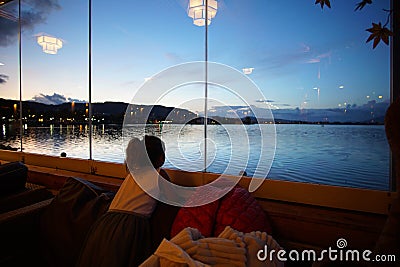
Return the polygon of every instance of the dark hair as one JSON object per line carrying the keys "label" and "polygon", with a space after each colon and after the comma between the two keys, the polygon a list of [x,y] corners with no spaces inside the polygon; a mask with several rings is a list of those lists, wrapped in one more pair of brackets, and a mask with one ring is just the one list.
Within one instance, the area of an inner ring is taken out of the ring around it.
{"label": "dark hair", "polygon": [[164,151],[165,149],[164,142],[160,139],[158,137],[154,136],[145,135],[144,140],[145,145],[148,157],[154,168],[159,168],[164,164],[165,160],[165,155]]}
{"label": "dark hair", "polygon": [[164,142],[156,136],[151,136],[145,135],[142,141],[137,138],[132,138],[128,144],[126,151],[126,163],[128,168],[132,171],[144,167],[153,165],[152,166],[157,169],[163,165],[165,160],[164,147]]}

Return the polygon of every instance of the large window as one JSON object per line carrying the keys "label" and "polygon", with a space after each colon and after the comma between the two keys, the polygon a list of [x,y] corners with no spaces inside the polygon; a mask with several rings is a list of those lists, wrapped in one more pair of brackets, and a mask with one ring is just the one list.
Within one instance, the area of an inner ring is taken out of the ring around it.
{"label": "large window", "polygon": [[[18,57],[19,53],[18,42],[18,6],[17,2],[11,2],[0,6],[0,103],[0,137],[1,139],[0,148],[17,150],[20,146],[20,141],[19,134],[20,130],[19,125],[19,99],[20,95],[19,84],[19,64]],[[5,101],[5,99],[10,99],[13,101]]]}
{"label": "large window", "polygon": [[[332,1],[332,9],[317,6],[299,1],[290,2],[274,1],[240,1],[232,3],[222,2],[217,16],[210,27],[209,60],[224,63],[243,71],[253,80],[264,94],[265,99],[254,99],[252,105],[271,109],[276,123],[277,144],[275,158],[268,178],[386,190],[389,186],[389,167],[390,157],[383,124],[385,112],[390,102],[390,80],[389,47],[382,43],[372,50],[372,43],[364,43],[370,34],[364,30],[371,27],[371,22],[381,21],[385,22],[388,14],[382,9],[390,9],[390,1],[380,1],[360,12],[354,12],[354,1]],[[254,170],[254,164],[249,164],[247,173],[251,175]],[[247,106],[237,106],[234,110],[238,112]],[[222,112],[214,107],[215,112]],[[249,130],[255,126],[248,126]]]}
{"label": "large window", "polygon": [[[390,48],[381,42],[374,50],[371,43],[365,43],[372,22],[385,21],[391,1],[377,1],[357,13],[353,2],[334,0],[331,9],[300,0],[290,2],[257,0],[245,1],[208,0],[210,23],[206,28],[201,18],[201,0],[189,7],[189,0],[169,1],[160,0],[111,2],[95,0],[90,8],[88,1],[51,0],[45,7],[37,0],[23,0],[21,6],[21,66],[18,55],[18,1],[6,1],[0,8],[0,47],[1,149],[21,149],[19,131],[23,128],[22,149],[26,152],[58,156],[63,152],[72,157],[123,163],[125,138],[146,133],[160,136],[165,141],[167,149],[166,167],[192,171],[202,171],[262,177],[274,179],[383,190],[389,190],[390,154],[385,135],[383,123],[385,112],[390,102]],[[22,124],[19,120],[20,97],[22,98]]]}
{"label": "large window", "polygon": [[[39,1],[22,1],[21,8],[22,12],[21,19],[23,23],[22,40],[22,99],[30,101],[23,104],[23,116],[24,128],[23,147],[25,152],[45,154],[59,156],[64,152],[69,157],[89,158],[88,98],[88,2],[76,0],[73,1],[50,1],[48,5],[44,5]],[[36,22],[32,25],[25,25],[31,20]]]}
{"label": "large window", "polygon": [[[120,4],[111,4],[106,1],[93,1],[92,31],[93,37],[92,55],[93,65],[92,85],[93,107],[95,119],[94,123],[93,150],[93,159],[122,162],[124,157],[122,131],[122,124],[127,105],[132,101],[138,104],[145,104],[150,105],[155,103],[142,102],[133,98],[138,89],[155,74],[171,66],[190,61],[203,60],[204,46],[204,29],[192,27],[191,20],[186,14],[186,7],[182,2],[157,0],[159,1],[144,1],[140,4],[127,1]],[[129,112],[138,117],[144,112],[142,106],[137,106]],[[165,106],[178,107],[178,101],[163,102]],[[140,132],[135,132],[133,126],[133,136],[139,136]],[[157,124],[153,127],[149,125],[149,129],[158,128]],[[161,135],[161,131],[157,131],[153,134]]]}

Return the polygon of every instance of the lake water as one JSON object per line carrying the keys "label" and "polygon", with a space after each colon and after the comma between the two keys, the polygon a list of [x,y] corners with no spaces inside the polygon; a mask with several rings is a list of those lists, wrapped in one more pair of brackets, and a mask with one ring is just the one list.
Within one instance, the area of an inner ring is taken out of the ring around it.
{"label": "lake water", "polygon": [[[245,170],[248,176],[253,176],[258,163],[262,174],[264,171],[268,179],[275,179],[364,188],[383,190],[389,190],[389,178],[390,154],[383,126],[355,125],[309,125],[285,124],[276,126],[276,148],[274,157],[270,150],[260,163],[259,161],[261,146],[260,128],[256,125],[244,125],[247,136],[238,130],[239,125],[208,125],[208,134],[209,140],[207,155],[207,171],[219,173],[238,174],[241,170]],[[28,127],[24,130],[23,143],[24,152],[37,153],[58,156],[65,151],[68,157],[81,158],[89,158],[88,126],[72,126]],[[199,125],[164,125],[161,129],[158,125],[147,127],[146,132],[160,136],[166,144],[167,160],[165,167],[182,169],[192,171],[202,170],[204,166],[203,153],[203,139],[204,135],[203,126]],[[112,162],[124,162],[124,140],[120,126],[100,125],[93,128],[92,151],[93,159]],[[18,130],[10,126],[1,125],[0,138],[0,145],[19,147]],[[273,142],[272,136],[265,136],[264,142]],[[132,136],[138,135],[134,126],[130,130]],[[260,127],[272,127],[271,125],[261,125]],[[268,150],[272,147],[264,147]],[[269,171],[271,160],[272,165]]]}

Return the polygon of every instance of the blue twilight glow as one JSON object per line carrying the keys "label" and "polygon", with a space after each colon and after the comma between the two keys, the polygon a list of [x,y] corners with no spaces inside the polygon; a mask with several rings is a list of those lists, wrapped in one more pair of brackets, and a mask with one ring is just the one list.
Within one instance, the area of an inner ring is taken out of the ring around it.
{"label": "blue twilight glow", "polygon": [[[208,60],[228,65],[240,71],[247,70],[248,77],[254,81],[265,95],[266,100],[254,99],[254,105],[258,101],[266,101],[273,108],[334,108],[355,104],[359,106],[373,100],[384,102],[389,100],[389,47],[382,43],[373,51],[371,43],[365,43],[369,33],[364,30],[371,27],[371,22],[386,21],[386,14],[382,9],[391,7],[389,1],[376,1],[359,12],[354,12],[356,1],[332,0],[332,9],[322,9],[312,1],[251,0],[247,1],[219,0],[218,12],[209,27]],[[93,41],[92,98],[93,102],[115,101],[130,102],[134,93],[146,79],[168,67],[184,62],[204,60],[205,28],[193,25],[192,20],[187,14],[187,0],[120,1],[116,2],[97,0],[92,3],[92,19]],[[80,0],[51,0],[52,5],[44,7],[36,0],[22,0],[22,11],[35,10],[37,16],[32,18],[23,12],[24,29],[22,36],[22,99],[27,100],[42,96],[52,96],[56,93],[72,99],[88,100],[88,2]],[[0,98],[19,99],[17,22],[0,16],[0,63]],[[35,37],[43,33],[59,38],[63,41],[63,46],[56,55],[44,54]],[[17,15],[17,1],[13,1],[0,8],[11,14]],[[197,88],[188,89],[186,97],[198,94]],[[174,106],[174,100],[162,104]]]}

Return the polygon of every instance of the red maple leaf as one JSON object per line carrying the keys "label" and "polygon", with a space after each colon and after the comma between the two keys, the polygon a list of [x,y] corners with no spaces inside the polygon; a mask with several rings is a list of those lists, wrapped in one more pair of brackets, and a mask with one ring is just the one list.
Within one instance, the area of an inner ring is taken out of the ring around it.
{"label": "red maple leaf", "polygon": [[355,10],[355,11],[360,10],[361,10],[366,6],[364,5],[371,4],[372,4],[372,0],[363,0],[357,4]]}
{"label": "red maple leaf", "polygon": [[386,26],[382,27],[382,26],[380,22],[378,24],[374,23],[372,23],[372,28],[365,30],[371,33],[366,42],[368,43],[369,42],[372,40],[374,40],[373,44],[373,48],[374,48],[378,45],[381,40],[387,45],[389,44],[389,37],[393,35],[393,31],[392,33],[388,28],[384,27]]}
{"label": "red maple leaf", "polygon": [[331,0],[316,0],[315,4],[320,4],[322,9],[323,9],[324,5],[329,6],[327,7],[331,8],[330,1]]}

